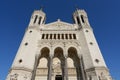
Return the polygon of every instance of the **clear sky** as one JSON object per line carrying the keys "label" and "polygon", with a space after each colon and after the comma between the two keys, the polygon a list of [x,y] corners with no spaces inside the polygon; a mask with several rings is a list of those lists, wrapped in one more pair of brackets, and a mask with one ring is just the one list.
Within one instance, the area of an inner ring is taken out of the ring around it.
{"label": "clear sky", "polygon": [[75,11],[76,7],[76,6],[81,9],[85,9],[86,13],[87,12],[89,19],[89,21],[93,29],[100,48],[103,55],[106,63],[109,69],[112,76],[115,80],[120,80],[120,0],[0,0],[0,46],[0,80],[5,80],[5,76],[6,77],[11,66],[19,46],[23,37],[25,30],[27,27],[29,23],[30,18],[33,11],[36,10],[40,9],[41,4],[43,6],[44,6],[43,10],[46,14],[47,15],[47,19],[46,23],[53,22],[57,20],[59,18],[63,21],[71,23],[73,23],[72,18],[72,13]]}

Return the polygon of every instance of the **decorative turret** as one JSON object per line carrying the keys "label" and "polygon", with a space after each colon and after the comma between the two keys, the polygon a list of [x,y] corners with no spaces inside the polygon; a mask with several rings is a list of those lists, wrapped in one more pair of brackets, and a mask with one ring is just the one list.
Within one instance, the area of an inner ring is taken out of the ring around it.
{"label": "decorative turret", "polygon": [[73,13],[73,17],[75,24],[76,24],[80,27],[78,28],[89,27],[90,29],[90,26],[86,12],[84,10],[76,9],[77,10]]}
{"label": "decorative turret", "polygon": [[38,26],[45,23],[46,15],[42,10],[42,9],[38,10],[35,10],[32,15],[31,18],[29,25],[30,26]]}

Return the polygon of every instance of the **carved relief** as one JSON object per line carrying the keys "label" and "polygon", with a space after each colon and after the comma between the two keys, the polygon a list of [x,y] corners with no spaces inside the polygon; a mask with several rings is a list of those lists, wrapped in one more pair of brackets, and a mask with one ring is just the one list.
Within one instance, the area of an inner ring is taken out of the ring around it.
{"label": "carved relief", "polygon": [[107,80],[107,79],[103,72],[102,71],[100,79],[101,78],[103,80]]}
{"label": "carved relief", "polygon": [[16,74],[10,75],[10,80],[17,80],[18,78],[18,74],[14,73]]}

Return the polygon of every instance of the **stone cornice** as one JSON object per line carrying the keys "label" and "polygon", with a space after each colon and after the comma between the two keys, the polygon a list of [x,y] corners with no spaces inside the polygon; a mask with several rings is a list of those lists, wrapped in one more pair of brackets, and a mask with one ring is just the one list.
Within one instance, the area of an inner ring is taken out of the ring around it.
{"label": "stone cornice", "polygon": [[23,67],[12,67],[9,72],[11,72],[13,70],[21,70],[31,72],[34,70]]}
{"label": "stone cornice", "polygon": [[102,67],[95,67],[84,70],[87,72],[97,70],[104,70],[108,71],[109,70],[105,67],[101,66]]}

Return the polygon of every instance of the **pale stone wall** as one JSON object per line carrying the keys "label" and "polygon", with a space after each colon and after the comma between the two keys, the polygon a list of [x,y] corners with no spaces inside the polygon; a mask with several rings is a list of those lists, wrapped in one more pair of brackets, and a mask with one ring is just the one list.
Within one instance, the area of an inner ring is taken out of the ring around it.
{"label": "pale stone wall", "polygon": [[[86,12],[83,10],[76,10],[74,14],[73,15],[74,21],[75,19],[75,24],[72,24],[61,21],[58,18],[58,21],[46,24],[44,24],[45,18],[45,13],[40,10],[36,11],[34,11],[33,16],[32,14],[31,18],[28,28],[27,28],[24,36],[17,53],[9,73],[7,79],[8,80],[13,77],[13,79],[22,80],[41,80],[39,79],[46,80],[55,80],[56,75],[62,75],[62,78],[64,78],[64,80],[79,80],[77,79],[84,80],[97,80],[102,79],[111,80],[111,78],[108,71],[105,63],[99,48],[92,29],[89,24]],[[36,14],[38,18],[35,20],[36,16]],[[38,22],[41,21],[40,23]]]}

